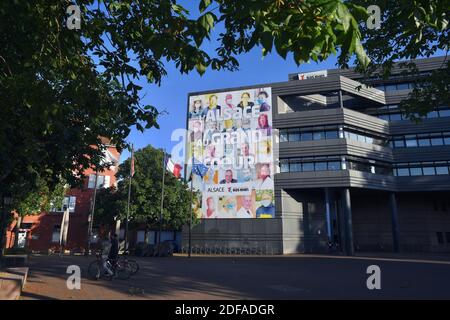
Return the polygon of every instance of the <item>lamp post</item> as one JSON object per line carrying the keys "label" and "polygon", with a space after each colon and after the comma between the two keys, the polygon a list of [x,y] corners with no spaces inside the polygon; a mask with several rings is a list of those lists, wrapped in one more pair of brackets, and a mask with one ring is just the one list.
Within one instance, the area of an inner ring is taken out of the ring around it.
{"label": "lamp post", "polygon": [[85,253],[85,255],[89,255],[90,253],[92,237],[92,232],[94,216],[96,197],[97,189],[98,171],[96,171],[95,178],[94,187],[94,191],[91,209],[91,211],[88,218],[88,234],[87,249]]}

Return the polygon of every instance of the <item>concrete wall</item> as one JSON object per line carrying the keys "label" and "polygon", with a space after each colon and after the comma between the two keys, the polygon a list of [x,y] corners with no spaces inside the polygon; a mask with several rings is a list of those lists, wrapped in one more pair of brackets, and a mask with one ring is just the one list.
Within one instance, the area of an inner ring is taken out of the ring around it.
{"label": "concrete wall", "polygon": [[306,253],[317,252],[327,252],[327,240],[326,213],[324,201],[324,190],[281,190],[279,203],[281,203],[283,212],[282,218],[283,236],[283,254],[304,252]]}
{"label": "concrete wall", "polygon": [[[402,252],[450,252],[450,238],[446,237],[446,233],[450,233],[450,202],[445,193],[431,192],[414,192],[410,193],[396,193],[397,198],[400,238],[400,247]],[[352,208],[354,241],[356,249],[362,251],[391,251],[393,246],[392,229],[388,193],[360,192],[352,191]],[[442,232],[443,244],[438,244],[437,232]]]}
{"label": "concrete wall", "polygon": [[[282,253],[282,237],[281,218],[278,217],[270,219],[202,219],[199,224],[192,228],[192,246],[194,253],[199,250],[203,252],[209,252],[209,250],[218,250],[227,251],[246,250],[250,253],[279,254]],[[186,251],[188,246],[188,228],[184,227],[182,234],[182,242],[183,250]]]}

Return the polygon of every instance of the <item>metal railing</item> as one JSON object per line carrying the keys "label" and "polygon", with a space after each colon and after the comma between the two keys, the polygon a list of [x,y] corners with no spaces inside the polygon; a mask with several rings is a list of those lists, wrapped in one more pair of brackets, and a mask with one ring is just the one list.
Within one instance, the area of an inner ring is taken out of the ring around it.
{"label": "metal railing", "polygon": [[[207,246],[197,246],[193,245],[191,249],[191,254],[202,255],[276,255],[281,253],[272,247],[271,248],[253,247],[236,247],[214,246],[213,247]],[[189,254],[189,249],[186,245],[181,248],[181,254]]]}

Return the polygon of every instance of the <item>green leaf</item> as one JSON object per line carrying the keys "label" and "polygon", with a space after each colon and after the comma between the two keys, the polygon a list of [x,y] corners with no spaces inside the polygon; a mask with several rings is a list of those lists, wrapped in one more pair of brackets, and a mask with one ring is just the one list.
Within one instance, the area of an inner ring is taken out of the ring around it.
{"label": "green leaf", "polygon": [[214,14],[210,12],[208,12],[201,16],[200,16],[199,20],[200,24],[204,29],[208,34],[213,27],[216,20],[216,18]]}
{"label": "green leaf", "polygon": [[209,5],[211,4],[211,0],[201,0],[199,4],[199,9],[200,13],[204,12]]}
{"label": "green leaf", "polygon": [[364,68],[367,68],[371,60],[370,59],[367,55],[360,41],[360,39],[356,39],[355,44],[355,52],[360,63]]}
{"label": "green leaf", "polygon": [[347,8],[344,4],[339,2],[337,6],[337,10],[336,13],[340,23],[342,24],[345,33],[346,32],[347,32],[350,26],[350,23],[351,15]]}
{"label": "green leaf", "polygon": [[197,71],[200,75],[203,75],[204,74],[206,70],[206,66],[203,64],[201,63],[199,63],[195,65],[195,67]]}
{"label": "green leaf", "polygon": [[266,53],[271,52],[272,47],[273,43],[273,37],[271,33],[271,32],[266,31],[268,32],[263,32],[261,36],[261,43]]}

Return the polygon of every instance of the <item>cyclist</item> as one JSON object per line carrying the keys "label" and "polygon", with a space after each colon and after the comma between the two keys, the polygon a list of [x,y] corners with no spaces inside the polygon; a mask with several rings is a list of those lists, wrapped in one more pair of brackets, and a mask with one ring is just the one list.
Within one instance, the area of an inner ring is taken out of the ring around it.
{"label": "cyclist", "polygon": [[101,245],[101,251],[102,267],[104,269],[100,271],[103,273],[107,273],[111,276],[113,275],[113,271],[108,267],[108,261],[112,246],[111,241],[107,238],[109,237],[104,237],[102,242]]}
{"label": "cyclist", "polygon": [[117,234],[113,233],[111,236],[110,241],[111,239],[111,246],[109,251],[108,258],[114,266],[114,264],[118,258],[119,248],[118,238]]}

